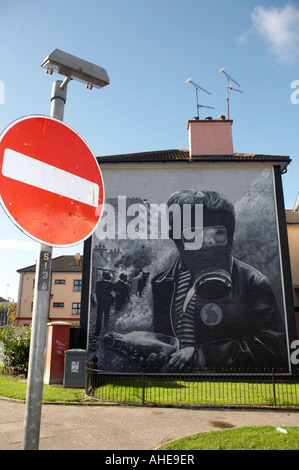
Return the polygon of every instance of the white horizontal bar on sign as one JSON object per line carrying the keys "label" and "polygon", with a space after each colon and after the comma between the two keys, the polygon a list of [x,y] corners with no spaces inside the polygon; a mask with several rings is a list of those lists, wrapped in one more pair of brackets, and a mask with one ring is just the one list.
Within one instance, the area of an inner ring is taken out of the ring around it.
{"label": "white horizontal bar on sign", "polygon": [[97,184],[68,172],[15,151],[7,148],[4,152],[4,156],[2,170],[3,175],[15,180],[35,187],[53,193],[87,204],[91,206],[97,207],[99,202],[99,187]]}

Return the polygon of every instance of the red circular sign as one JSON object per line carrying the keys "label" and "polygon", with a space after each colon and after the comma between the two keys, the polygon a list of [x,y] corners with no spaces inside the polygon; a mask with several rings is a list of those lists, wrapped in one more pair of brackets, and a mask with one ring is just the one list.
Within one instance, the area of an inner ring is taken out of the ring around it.
{"label": "red circular sign", "polygon": [[5,210],[14,223],[29,236],[39,242],[52,246],[70,246],[78,244],[90,236],[99,222],[102,211],[104,196],[104,188],[102,176],[97,160],[87,145],[77,133],[66,124],[56,119],[44,116],[27,116],[14,122],[7,127],[0,137],[0,200]]}

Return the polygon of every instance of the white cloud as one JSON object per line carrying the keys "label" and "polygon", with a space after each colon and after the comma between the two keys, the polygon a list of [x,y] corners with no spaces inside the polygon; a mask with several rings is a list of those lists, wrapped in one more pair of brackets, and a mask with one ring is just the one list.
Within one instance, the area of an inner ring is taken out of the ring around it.
{"label": "white cloud", "polygon": [[37,245],[33,242],[22,241],[15,239],[10,239],[8,240],[0,240],[0,249],[4,249],[23,250],[35,250],[37,249]]}
{"label": "white cloud", "polygon": [[268,47],[269,52],[281,63],[290,64],[294,63],[299,57],[299,8],[291,4],[287,4],[283,7],[279,8],[271,6],[267,8],[260,6],[256,6],[251,14],[252,24],[252,28],[238,38],[240,44],[244,43],[250,34],[258,34],[264,40]]}

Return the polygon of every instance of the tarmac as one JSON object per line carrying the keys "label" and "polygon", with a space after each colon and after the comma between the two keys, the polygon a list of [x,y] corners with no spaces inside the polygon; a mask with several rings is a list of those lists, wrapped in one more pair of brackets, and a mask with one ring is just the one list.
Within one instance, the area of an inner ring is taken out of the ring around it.
{"label": "tarmac", "polygon": [[[70,451],[96,450],[113,451],[147,451],[157,449],[164,443],[189,435],[227,428],[233,428],[249,426],[269,426],[278,427],[299,426],[299,413],[295,411],[216,409],[186,409],[115,405],[76,405],[42,404],[39,446],[39,450]],[[23,450],[25,403],[6,399],[0,399],[0,450]]]}

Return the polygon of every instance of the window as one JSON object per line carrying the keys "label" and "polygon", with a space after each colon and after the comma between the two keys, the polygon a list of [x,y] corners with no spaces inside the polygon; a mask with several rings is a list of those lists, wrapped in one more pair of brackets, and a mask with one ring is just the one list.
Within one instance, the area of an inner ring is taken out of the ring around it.
{"label": "window", "polygon": [[63,308],[64,306],[64,302],[53,302],[53,307]]}
{"label": "window", "polygon": [[72,315],[80,315],[81,307],[81,303],[72,303]]}
{"label": "window", "polygon": [[55,279],[55,284],[66,284],[66,281],[62,279]]}
{"label": "window", "polygon": [[82,289],[82,280],[74,280],[73,286],[73,290],[76,291],[81,291]]}

